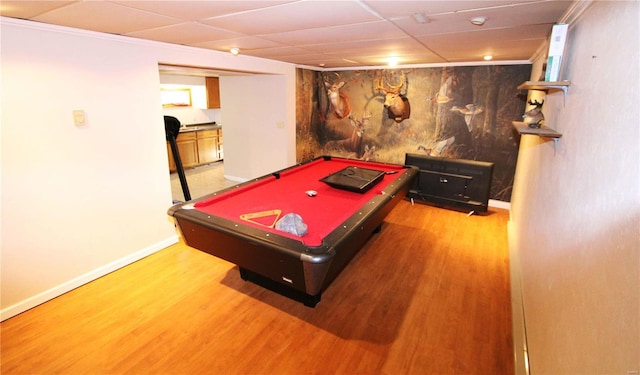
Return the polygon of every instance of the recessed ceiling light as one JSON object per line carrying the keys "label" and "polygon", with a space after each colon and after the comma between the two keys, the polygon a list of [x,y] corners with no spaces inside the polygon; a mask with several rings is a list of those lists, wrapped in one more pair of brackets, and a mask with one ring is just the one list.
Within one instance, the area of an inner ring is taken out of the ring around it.
{"label": "recessed ceiling light", "polygon": [[234,55],[234,56],[239,54],[240,53],[240,49],[236,47],[234,47],[230,49],[230,53]]}
{"label": "recessed ceiling light", "polygon": [[482,58],[487,61],[492,60],[493,56],[491,55],[486,55]]}
{"label": "recessed ceiling light", "polygon": [[480,17],[474,17],[470,19],[470,21],[473,25],[480,26],[484,25],[488,18],[483,16],[478,16]]}
{"label": "recessed ceiling light", "polygon": [[399,58],[395,56],[390,56],[392,57],[387,58],[387,62],[389,66],[396,66],[398,63],[399,62]]}

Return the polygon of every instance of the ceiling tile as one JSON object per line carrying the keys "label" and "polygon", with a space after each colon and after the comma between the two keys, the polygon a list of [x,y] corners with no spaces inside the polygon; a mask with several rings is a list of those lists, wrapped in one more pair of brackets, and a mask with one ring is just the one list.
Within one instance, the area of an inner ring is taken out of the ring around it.
{"label": "ceiling tile", "polygon": [[532,39],[543,40],[546,36],[549,26],[545,25],[535,25],[531,26],[514,27],[506,29],[491,29],[478,31],[428,35],[424,36],[417,36],[416,39],[428,47],[436,50],[442,47],[453,46],[460,48],[473,45],[484,46],[488,46],[498,41],[522,41]]}
{"label": "ceiling tile", "polygon": [[484,11],[494,9],[515,9],[519,6],[526,4],[544,3],[546,0],[541,1],[529,0],[512,0],[508,1],[502,0],[464,0],[454,1],[448,0],[434,1],[430,0],[406,1],[399,0],[393,1],[377,1],[364,1],[364,3],[386,18],[408,17],[415,13],[422,13],[427,16],[431,15],[454,14],[465,14],[472,12]]}
{"label": "ceiling tile", "polygon": [[362,41],[349,41],[332,43],[330,46],[326,44],[305,46],[304,48],[310,51],[319,52],[323,52],[331,54],[338,53],[360,51],[360,52],[375,51],[379,54],[402,53],[400,52],[407,51],[421,50],[425,48],[417,41],[409,37],[408,37],[385,40],[381,42],[376,40]]}
{"label": "ceiling tile", "polygon": [[126,6],[159,14],[191,21],[200,20],[213,17],[241,12],[254,9],[266,8],[291,2],[295,0],[273,1],[230,1],[226,0],[210,1],[205,1],[199,0],[195,1],[157,0],[130,0],[126,1],[113,1]]}
{"label": "ceiling tile", "polygon": [[246,36],[248,37],[242,37],[218,40],[211,40],[199,43],[193,43],[192,45],[196,47],[211,49],[216,50],[227,51],[231,48],[236,47],[241,49],[241,53],[256,49],[262,49],[284,47],[282,44],[274,42],[258,37]]}
{"label": "ceiling tile", "polygon": [[24,0],[20,1],[4,0],[0,2],[0,15],[7,17],[22,18],[26,19],[28,18],[32,18],[46,12],[71,4],[76,1],[31,1],[25,2]]}
{"label": "ceiling tile", "polygon": [[[562,11],[553,12],[549,11],[532,11],[531,6],[522,6],[515,9],[511,9],[501,8],[486,12],[470,13],[461,13],[440,15],[431,17],[429,23],[421,24],[417,23],[413,18],[400,18],[393,21],[400,28],[408,33],[418,36],[435,34],[450,33],[460,33],[470,31],[481,31],[491,29],[502,29],[510,27],[526,25],[543,25],[546,29],[545,35],[551,29],[551,25],[560,17]],[[486,23],[482,26],[473,25],[469,19],[476,16],[483,16],[487,17]]]}
{"label": "ceiling tile", "polygon": [[477,60],[481,60],[482,56],[488,53],[493,56],[493,62],[513,60],[525,60],[528,59],[522,56],[528,56],[531,49],[536,49],[542,41],[538,40],[531,40],[527,41],[509,42],[508,41],[497,43],[491,48],[487,50],[479,49],[474,50],[471,46],[468,52],[461,54],[459,49],[452,48],[446,49],[440,49],[439,52],[451,62],[465,62],[470,60],[467,53],[471,54],[475,53],[477,56]]}
{"label": "ceiling tile", "polygon": [[266,39],[272,40],[284,44],[306,46],[304,45],[324,44],[328,41],[337,42],[368,40],[374,39],[380,40],[403,37],[407,35],[391,23],[387,21],[376,21],[372,22],[362,23],[357,24],[336,26],[298,31],[261,35]]}
{"label": "ceiling tile", "polygon": [[[468,62],[470,57],[475,57],[475,60],[480,60],[485,54],[492,54],[495,60],[527,60],[531,55],[531,50],[535,50],[540,44],[544,42],[545,36],[536,38],[531,36],[533,33],[529,31],[537,27],[534,26],[519,28],[511,28],[507,34],[503,34],[501,30],[490,30],[479,32],[474,32],[434,35],[417,38],[431,49],[448,60],[455,61],[459,61],[460,56],[466,55]],[[503,49],[509,46],[509,51]]]}
{"label": "ceiling tile", "polygon": [[380,19],[353,1],[304,1],[291,3],[273,7],[226,16],[216,17],[204,20],[201,22],[214,26],[250,35],[260,35],[341,25],[374,21]]}
{"label": "ceiling tile", "polygon": [[51,11],[32,18],[37,21],[67,26],[81,29],[99,31],[118,34],[123,34],[144,29],[165,26],[180,22],[180,20],[165,16],[152,14],[148,12],[133,9],[114,3],[103,1],[82,1]]}
{"label": "ceiling tile", "polygon": [[258,57],[271,58],[275,56],[292,56],[305,55],[310,53],[310,51],[301,48],[286,46],[279,46],[281,47],[259,49],[255,49],[246,51],[241,49],[242,53],[249,55]]}
{"label": "ceiling tile", "polygon": [[125,35],[146,39],[168,42],[168,43],[185,44],[200,43],[208,41],[218,40],[232,38],[241,36],[241,34],[218,29],[213,27],[195,22],[188,22],[179,24],[129,33]]}

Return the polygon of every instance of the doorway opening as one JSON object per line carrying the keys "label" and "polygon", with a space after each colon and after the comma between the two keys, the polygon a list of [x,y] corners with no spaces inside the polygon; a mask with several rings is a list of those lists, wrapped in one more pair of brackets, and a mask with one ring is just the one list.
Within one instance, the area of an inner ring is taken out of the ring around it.
{"label": "doorway opening", "polygon": [[[163,99],[163,115],[177,118],[181,123],[180,131],[176,140],[178,152],[183,165],[187,188],[191,199],[198,198],[238,183],[224,178],[224,166],[222,136],[222,109],[220,105],[219,77],[227,75],[249,75],[245,72],[234,72],[207,68],[159,64],[161,95]],[[171,147],[167,143],[167,153],[173,202],[185,202],[185,191],[181,182]],[[172,93],[180,93],[181,97],[175,100]]]}

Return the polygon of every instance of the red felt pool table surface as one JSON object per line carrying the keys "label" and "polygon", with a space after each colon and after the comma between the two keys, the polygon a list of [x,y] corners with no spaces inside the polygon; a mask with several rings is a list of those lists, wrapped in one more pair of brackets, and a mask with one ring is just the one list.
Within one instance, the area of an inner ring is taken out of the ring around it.
{"label": "red felt pool table surface", "polygon": [[[355,160],[333,158],[329,160],[319,159],[278,172],[279,178],[275,176],[264,178],[218,194],[197,202],[194,208],[204,213],[237,222],[301,241],[307,246],[319,246],[325,236],[367,204],[378,195],[382,195],[385,188],[394,182],[401,173],[385,174],[382,180],[365,193],[354,192],[331,187],[320,180],[328,175],[350,166],[379,170],[385,172],[400,172],[404,167],[397,165],[380,163],[362,162]],[[301,237],[269,227],[276,219],[275,215],[254,218],[249,221],[241,219],[241,215],[265,213],[274,210],[281,210],[280,218],[289,213],[299,214],[308,227],[308,233]],[[310,190],[317,192],[312,198],[305,193]]]}

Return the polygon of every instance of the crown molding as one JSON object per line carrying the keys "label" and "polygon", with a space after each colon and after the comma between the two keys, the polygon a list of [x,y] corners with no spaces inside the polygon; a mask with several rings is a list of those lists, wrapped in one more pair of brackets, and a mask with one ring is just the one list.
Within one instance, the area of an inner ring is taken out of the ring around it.
{"label": "crown molding", "polygon": [[[124,35],[111,34],[102,32],[81,29],[64,26],[49,24],[35,21],[6,17],[0,16],[0,25],[10,25],[37,30],[62,33],[72,35],[76,35],[127,43],[150,46],[167,45],[167,43],[149,40],[135,38]],[[183,48],[187,46],[179,46]]]}
{"label": "crown molding", "polygon": [[295,66],[298,68],[313,70],[323,72],[357,70],[393,70],[400,69],[423,68],[438,68],[445,67],[468,66],[488,66],[511,65],[521,65],[532,64],[531,60],[507,60],[503,61],[491,61],[487,62],[483,61],[459,62],[453,63],[439,63],[417,64],[398,65],[391,67],[387,65],[371,66],[358,66],[348,67],[326,68],[321,68],[313,66],[297,65]]}
{"label": "crown molding", "polygon": [[585,10],[594,4],[595,0],[581,0],[577,1],[574,1],[559,20],[558,23],[564,23],[568,24],[571,29],[571,24],[575,24],[581,17],[584,13]]}

